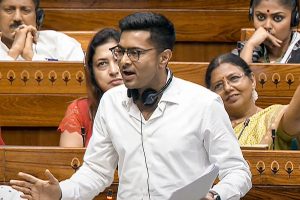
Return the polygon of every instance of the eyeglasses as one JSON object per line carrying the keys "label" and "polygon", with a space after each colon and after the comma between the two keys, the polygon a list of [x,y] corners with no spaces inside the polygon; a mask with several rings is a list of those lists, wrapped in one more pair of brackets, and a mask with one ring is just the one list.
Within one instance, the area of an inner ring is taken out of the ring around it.
{"label": "eyeglasses", "polygon": [[211,87],[214,92],[219,93],[223,92],[225,90],[224,87],[225,89],[225,84],[227,84],[231,86],[235,86],[239,84],[240,83],[242,79],[245,75],[244,73],[240,74],[234,74],[230,75],[227,77],[223,77],[223,80],[221,80],[217,82]]}
{"label": "eyeglasses", "polygon": [[132,62],[135,62],[139,60],[141,54],[144,54],[149,51],[155,49],[155,48],[146,49],[142,49],[132,48],[126,49],[119,46],[116,46],[109,49],[112,53],[114,57],[117,61],[120,61],[123,57],[126,51],[127,55]]}

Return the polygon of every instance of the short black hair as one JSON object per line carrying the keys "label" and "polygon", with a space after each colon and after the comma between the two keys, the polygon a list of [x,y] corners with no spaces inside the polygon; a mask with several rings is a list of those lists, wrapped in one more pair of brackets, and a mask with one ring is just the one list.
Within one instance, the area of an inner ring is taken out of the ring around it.
{"label": "short black hair", "polygon": [[219,56],[218,56],[211,61],[208,66],[205,75],[205,83],[207,88],[210,88],[211,86],[211,76],[212,72],[222,64],[227,63],[233,64],[234,65],[240,68],[244,71],[245,75],[249,77],[250,79],[252,72],[252,70],[251,70],[249,65],[240,57],[234,54],[230,53],[226,53]]}
{"label": "short black hair", "polygon": [[149,31],[150,33],[150,38],[156,48],[162,51],[166,49],[170,49],[173,50],[176,38],[174,26],[172,22],[164,16],[160,14],[151,12],[138,12],[125,17],[119,22],[119,27],[121,31],[121,33],[125,31],[138,30],[142,30]]}

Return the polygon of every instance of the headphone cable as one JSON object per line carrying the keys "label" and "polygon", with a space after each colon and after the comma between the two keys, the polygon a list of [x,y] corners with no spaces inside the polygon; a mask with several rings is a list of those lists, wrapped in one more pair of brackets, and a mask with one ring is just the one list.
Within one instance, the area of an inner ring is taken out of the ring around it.
{"label": "headphone cable", "polygon": [[149,181],[149,171],[147,163],[147,160],[144,147],[143,139],[142,124],[142,114],[140,111],[140,120],[141,124],[140,122],[141,127],[140,125],[141,133],[141,140],[142,148],[144,156],[145,163],[147,174],[147,187],[149,200],[151,200],[150,192]]}

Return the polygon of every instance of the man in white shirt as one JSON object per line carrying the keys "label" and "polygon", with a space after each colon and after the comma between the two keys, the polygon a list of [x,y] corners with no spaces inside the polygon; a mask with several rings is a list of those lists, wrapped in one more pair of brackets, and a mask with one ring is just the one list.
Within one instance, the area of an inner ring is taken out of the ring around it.
{"label": "man in white shirt", "polygon": [[200,177],[208,166],[215,164],[220,167],[219,176],[220,180],[203,199],[209,200],[216,199],[239,199],[251,189],[251,174],[248,166],[242,155],[238,142],[234,135],[230,121],[219,96],[200,86],[173,76],[167,65],[172,55],[172,51],[175,41],[175,31],[172,23],[162,15],[153,13],[136,13],[126,17],[120,21],[121,36],[119,44],[110,49],[118,62],[125,86],[118,86],[105,93],[101,100],[97,114],[94,121],[93,134],[85,154],[83,166],[69,179],[59,183],[50,172],[45,171],[50,180],[44,181],[23,173],[18,174],[26,181],[11,180],[11,183],[15,189],[22,191],[26,199],[60,199],[69,200],[92,199],[112,183],[116,166],[118,166],[119,184],[117,200],[139,200],[143,199],[152,200],[168,200],[173,192]]}
{"label": "man in white shirt", "polygon": [[38,30],[42,24],[44,16],[44,12],[39,6],[39,0],[0,0],[0,29],[1,33],[0,50],[0,60],[5,61],[13,60],[44,61],[83,61],[84,57],[84,54],[81,47],[81,44],[74,39],[62,33],[54,31],[40,31]]}

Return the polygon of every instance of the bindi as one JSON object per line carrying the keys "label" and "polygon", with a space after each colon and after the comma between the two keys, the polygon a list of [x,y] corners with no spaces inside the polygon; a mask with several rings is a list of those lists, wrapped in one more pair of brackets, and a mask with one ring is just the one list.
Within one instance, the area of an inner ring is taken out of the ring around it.
{"label": "bindi", "polygon": [[271,11],[267,10],[268,13]]}

